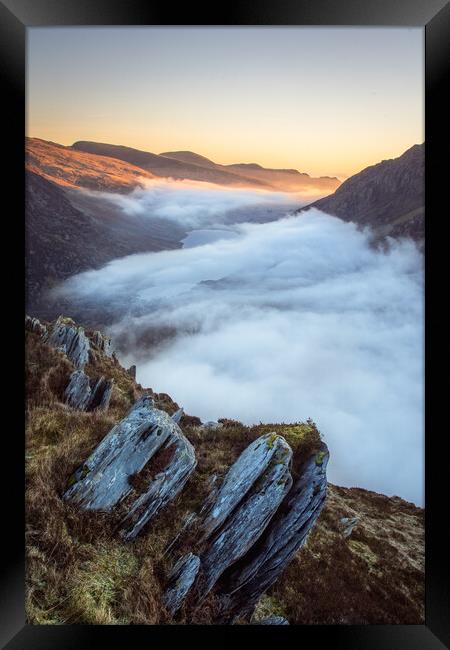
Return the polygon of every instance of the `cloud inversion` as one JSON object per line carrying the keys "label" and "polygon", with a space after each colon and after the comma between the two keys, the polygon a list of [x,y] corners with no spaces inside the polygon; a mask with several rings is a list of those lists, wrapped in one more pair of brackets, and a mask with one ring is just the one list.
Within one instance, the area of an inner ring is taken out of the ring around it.
{"label": "cloud inversion", "polygon": [[[180,250],[135,255],[111,262],[102,269],[81,274],[64,284],[63,292],[79,305],[95,305],[115,316],[111,334],[128,341],[123,363],[136,363],[139,383],[170,394],[186,411],[205,420],[226,417],[248,422],[292,422],[313,418],[330,448],[329,478],[337,484],[363,487],[423,504],[423,286],[422,257],[411,241],[393,242],[386,252],[369,246],[369,233],[313,209],[301,215],[263,224],[234,224],[235,237]],[[177,336],[150,350],[135,344],[145,331],[176,330]],[[205,214],[213,214],[212,206],[205,208]]]}

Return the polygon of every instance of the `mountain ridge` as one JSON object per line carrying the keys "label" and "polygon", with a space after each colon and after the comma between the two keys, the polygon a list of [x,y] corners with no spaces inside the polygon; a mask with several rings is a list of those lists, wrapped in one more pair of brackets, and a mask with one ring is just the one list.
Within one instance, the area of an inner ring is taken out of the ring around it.
{"label": "mountain ridge", "polygon": [[385,160],[365,168],[342,183],[333,194],[315,201],[296,211],[300,213],[313,207],[346,221],[352,221],[362,226],[371,226],[377,238],[410,236],[422,246],[424,239],[425,217],[425,144],[414,145],[398,157]]}
{"label": "mountain ridge", "polygon": [[[179,151],[165,152],[159,155],[125,146],[87,141],[78,141],[72,144],[72,149],[118,158],[142,168],[158,176],[170,176],[174,178],[206,181],[221,184],[291,192],[307,189],[323,194],[336,188],[341,182],[335,177],[326,177],[314,178],[305,173],[301,173],[296,170],[269,169],[255,163],[245,164],[222,165],[191,151]],[[293,182],[291,175],[298,176],[297,182]]]}

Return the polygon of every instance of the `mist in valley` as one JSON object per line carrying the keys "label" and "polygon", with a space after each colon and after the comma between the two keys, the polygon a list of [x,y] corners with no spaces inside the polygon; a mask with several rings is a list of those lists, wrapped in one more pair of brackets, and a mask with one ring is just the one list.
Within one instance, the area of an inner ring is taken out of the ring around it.
{"label": "mist in valley", "polygon": [[129,215],[154,216],[183,227],[187,234],[178,250],[136,254],[112,261],[103,268],[74,276],[57,290],[59,296],[70,303],[75,313],[102,311],[109,315],[109,332],[119,344],[119,358],[124,365],[137,364],[137,381],[159,392],[168,392],[187,412],[207,420],[228,417],[247,423],[268,422],[293,422],[313,418],[330,449],[329,479],[334,483],[365,488],[423,503],[423,280],[422,257],[411,240],[393,241],[382,251],[371,245],[370,232],[313,209],[298,216],[289,213],[308,199],[288,194],[157,182],[128,196],[112,195],[108,198]]}

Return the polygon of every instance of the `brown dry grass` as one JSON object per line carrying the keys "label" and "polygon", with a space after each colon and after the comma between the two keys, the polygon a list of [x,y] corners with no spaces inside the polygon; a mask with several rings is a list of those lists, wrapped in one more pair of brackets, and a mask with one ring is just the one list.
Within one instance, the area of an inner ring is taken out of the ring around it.
{"label": "brown dry grass", "polygon": [[[86,369],[89,375],[114,377],[114,385],[110,410],[85,413],[70,408],[62,402],[63,393],[73,367],[64,355],[43,344],[36,335],[27,333],[26,503],[27,523],[27,613],[29,622],[39,624],[80,623],[103,624],[169,624],[174,622],[161,604],[164,585],[173,560],[164,551],[180,528],[184,516],[199,508],[208,492],[211,474],[223,476],[241,451],[255,438],[270,431],[277,431],[287,438],[300,460],[316,446],[320,437],[313,422],[293,424],[262,424],[248,428],[237,421],[225,420],[221,429],[204,431],[197,426],[198,420],[189,416],[182,417],[182,428],[196,448],[198,466],[183,492],[131,543],[124,543],[116,532],[117,521],[110,515],[83,511],[61,500],[69,478],[117,421],[123,417],[133,402],[144,392],[115,360],[95,355]],[[261,613],[285,613],[291,623],[421,623],[423,619],[423,512],[399,499],[390,499],[361,490],[331,489],[326,507],[306,545],[258,607]],[[176,622],[211,623],[218,607],[213,593],[200,607],[188,616],[186,607],[181,610]],[[338,527],[338,518],[355,514],[363,517],[349,540],[343,540]],[[179,407],[168,395],[152,393],[158,406],[172,415]],[[190,550],[194,541],[187,535],[180,550]]]}

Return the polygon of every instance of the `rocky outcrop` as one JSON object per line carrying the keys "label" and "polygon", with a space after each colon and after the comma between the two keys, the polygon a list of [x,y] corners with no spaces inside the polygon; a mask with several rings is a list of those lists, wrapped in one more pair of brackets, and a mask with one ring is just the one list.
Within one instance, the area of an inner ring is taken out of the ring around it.
{"label": "rocky outcrop", "polygon": [[91,389],[89,377],[81,370],[77,370],[71,374],[69,383],[65,391],[65,398],[67,403],[74,408],[81,410],[87,410],[87,408],[91,398]]}
{"label": "rocky outcrop", "polygon": [[200,558],[192,553],[189,553],[178,560],[169,576],[169,586],[166,592],[164,600],[165,605],[172,614],[178,610],[184,598],[188,592],[197,576],[200,566]]}
{"label": "rocky outcrop", "polygon": [[[289,446],[281,436],[277,436],[273,443],[274,452],[269,463],[261,468],[256,478],[250,485],[250,491],[245,487],[242,491],[239,507],[233,511],[220,528],[216,521],[222,520],[222,515],[235,495],[234,487],[228,482],[230,493],[230,501],[221,490],[218,500],[212,506],[213,526],[214,534],[208,533],[208,547],[202,557],[202,578],[198,588],[200,599],[206,596],[227,568],[242,557],[254,544],[264,531],[292,484],[292,479],[289,469],[292,453]],[[260,446],[268,446],[270,439],[260,440]],[[211,517],[209,517],[207,530],[211,530]]]}
{"label": "rocky outcrop", "polygon": [[70,380],[65,392],[66,402],[74,408],[85,411],[104,410],[108,409],[114,383],[112,379],[105,379],[103,376],[96,380],[92,380],[81,370],[77,370],[70,376]]}
{"label": "rocky outcrop", "polygon": [[110,431],[91,455],[73,476],[64,497],[85,509],[110,511],[128,496],[132,497],[121,525],[123,539],[132,540],[141,530],[146,523],[180,492],[196,465],[194,449],[168,414],[155,408],[153,401],[149,396],[144,396],[134,404],[126,416]]}
{"label": "rocky outcrop", "polygon": [[83,328],[76,326],[71,319],[60,316],[54,324],[52,329],[44,335],[44,341],[53,347],[62,350],[72,362],[77,369],[83,369],[89,360],[90,343]]}
{"label": "rocky outcrop", "polygon": [[[220,601],[220,622],[230,622],[243,617],[250,618],[260,596],[273,584],[304,542],[324,505],[326,494],[326,467],[328,459],[328,450],[325,444],[300,466],[294,487],[291,474],[292,450],[284,438],[274,432],[262,436],[250,444],[231,467],[219,489],[212,490],[200,515],[198,550],[196,556],[189,555],[178,561],[170,577],[166,597],[172,613],[176,612],[188,592],[192,590],[194,601],[200,603],[213,588]],[[196,577],[186,569],[186,578],[183,573],[188,556],[192,563],[195,556]]]}
{"label": "rocky outcrop", "polygon": [[41,323],[39,319],[31,317],[27,315],[25,317],[25,329],[30,332],[35,333],[43,337],[47,332],[46,326]]}
{"label": "rocky outcrop", "polygon": [[285,617],[272,615],[254,624],[263,625],[289,625],[289,622],[284,618]]}
{"label": "rocky outcrop", "polygon": [[136,365],[132,365],[127,369],[127,373],[134,379],[136,379]]}
{"label": "rocky outcrop", "polygon": [[113,356],[114,350],[112,345],[111,338],[103,335],[100,331],[94,331],[92,338],[93,343],[103,354],[109,358]]}
{"label": "rocky outcrop", "polygon": [[172,416],[172,418],[174,422],[179,423],[181,419],[184,414],[184,412],[183,408],[179,408]]}
{"label": "rocky outcrop", "polygon": [[250,490],[257,480],[263,473],[280,460],[285,461],[279,468],[284,467],[288,468],[292,453],[284,438],[273,433],[269,433],[257,439],[244,450],[227,474],[223,483],[218,492],[216,500],[211,506],[202,528],[204,538],[210,537],[214,531],[218,529]]}
{"label": "rocky outcrop", "polygon": [[356,517],[348,518],[350,517],[344,517],[340,519],[340,523],[342,530],[342,534],[344,538],[350,537],[354,529],[359,522],[360,518]]}
{"label": "rocky outcrop", "polygon": [[252,551],[241,565],[236,566],[230,574],[224,588],[223,611],[226,618],[251,614],[259,598],[275,581],[303,544],[316,521],[324,505],[327,491],[326,468],[329,456],[327,447],[323,444],[322,449],[310,457],[300,468],[299,477],[279,510],[267,529],[263,538],[253,547]]}

